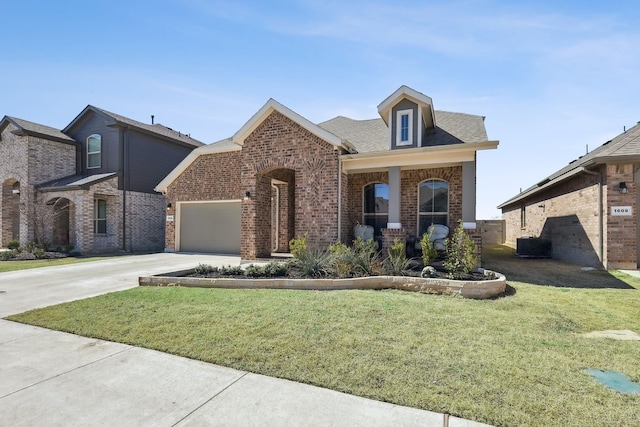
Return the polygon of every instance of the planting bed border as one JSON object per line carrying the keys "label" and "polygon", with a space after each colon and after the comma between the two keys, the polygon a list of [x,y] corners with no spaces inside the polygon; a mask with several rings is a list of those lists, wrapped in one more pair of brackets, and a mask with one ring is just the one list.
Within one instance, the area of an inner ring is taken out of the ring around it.
{"label": "planting bed border", "polygon": [[276,289],[309,290],[395,289],[432,294],[458,294],[465,298],[478,299],[484,299],[494,297],[505,292],[506,288],[506,277],[499,273],[488,270],[480,269],[490,279],[472,281],[437,278],[427,278],[403,276],[377,276],[341,279],[302,279],[280,278],[263,279],[241,278],[210,278],[184,277],[194,272],[194,269],[146,277],[139,277],[139,286],[175,286],[209,288],[246,289]]}

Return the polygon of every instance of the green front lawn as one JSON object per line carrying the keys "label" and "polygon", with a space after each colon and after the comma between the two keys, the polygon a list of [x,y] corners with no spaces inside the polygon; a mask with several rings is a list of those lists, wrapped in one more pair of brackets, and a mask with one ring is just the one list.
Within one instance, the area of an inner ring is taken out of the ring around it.
{"label": "green front lawn", "polygon": [[[394,291],[318,291],[157,288],[143,287],[24,313],[8,319],[89,336],[141,346],[248,371],[295,380],[366,397],[454,415],[495,425],[601,425],[640,426],[640,397],[620,394],[604,387],[582,371],[587,368],[619,371],[640,383],[640,342],[583,338],[580,333],[609,329],[630,329],[640,333],[640,281],[621,274],[616,277],[604,272],[582,272],[578,267],[547,260],[513,260],[508,250],[500,247],[487,251],[484,264],[519,271],[516,277],[535,277],[529,282],[509,281],[516,293],[503,298],[485,301]],[[566,278],[565,287],[539,286],[549,275],[554,281],[556,274]],[[591,279],[601,289],[584,289]],[[537,275],[526,270],[547,267]]]}
{"label": "green front lawn", "polygon": [[108,257],[85,257],[81,258],[71,257],[66,258],[29,260],[18,260],[0,261],[0,273],[10,271],[29,269],[50,266],[62,265],[106,259]]}

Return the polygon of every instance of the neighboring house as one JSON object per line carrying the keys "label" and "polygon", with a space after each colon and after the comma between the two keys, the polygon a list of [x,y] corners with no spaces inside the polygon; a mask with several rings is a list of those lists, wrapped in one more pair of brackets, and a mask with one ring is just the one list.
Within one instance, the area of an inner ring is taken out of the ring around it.
{"label": "neighboring house", "polygon": [[539,237],[552,240],[552,257],[565,261],[599,267],[636,269],[640,263],[638,247],[639,218],[637,214],[638,198],[640,194],[636,189],[640,179],[640,125],[636,125],[529,188],[498,206],[502,211],[506,227],[506,244],[515,247],[518,238]]}
{"label": "neighboring house", "polygon": [[71,247],[83,253],[162,250],[164,246],[164,222],[165,198],[154,191],[153,187],[196,147],[203,146],[201,142],[159,124],[144,124],[92,106],[87,106],[65,129],[61,130],[6,116],[0,122],[0,181],[2,185],[0,226],[1,232],[0,246],[5,246],[11,240],[19,240],[23,245],[39,237],[54,247]]}
{"label": "neighboring house", "polygon": [[404,238],[420,236],[431,223],[441,223],[453,227],[462,219],[471,233],[475,233],[476,177],[476,150],[495,149],[499,142],[487,140],[483,117],[434,110],[431,98],[403,85],[377,107],[381,119],[361,120],[339,117],[316,125],[278,102],[271,99],[230,138],[196,149],[155,188],[167,196],[166,250],[240,253],[243,259],[267,258],[273,252],[287,252],[290,239],[307,233],[309,246],[325,247],[337,241],[352,242],[356,224],[370,224],[385,247],[396,237]]}

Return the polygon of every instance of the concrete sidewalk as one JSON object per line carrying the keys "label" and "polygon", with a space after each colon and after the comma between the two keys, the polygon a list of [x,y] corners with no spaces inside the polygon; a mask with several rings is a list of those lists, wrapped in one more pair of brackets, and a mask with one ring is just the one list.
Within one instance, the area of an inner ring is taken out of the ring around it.
{"label": "concrete sidewalk", "polygon": [[[0,320],[0,425],[23,426],[184,426],[188,425],[225,426],[424,426],[478,427],[482,424],[440,414],[381,402],[295,382],[244,372],[146,349]],[[0,274],[0,317],[36,308],[137,286],[137,277],[193,267],[201,262],[216,265],[239,263],[239,258],[178,254],[154,254],[118,258],[102,261]]]}

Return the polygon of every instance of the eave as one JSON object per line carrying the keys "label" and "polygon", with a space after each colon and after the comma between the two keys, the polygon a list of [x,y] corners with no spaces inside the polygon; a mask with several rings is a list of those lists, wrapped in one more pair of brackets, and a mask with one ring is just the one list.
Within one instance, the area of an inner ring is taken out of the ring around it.
{"label": "eave", "polygon": [[414,148],[389,151],[389,150],[375,152],[352,154],[345,154],[340,157],[342,164],[342,170],[348,173],[355,173],[379,170],[385,170],[390,167],[400,167],[404,169],[410,169],[456,165],[464,162],[475,161],[475,153],[479,150],[496,149],[499,141],[486,141],[486,142]]}

